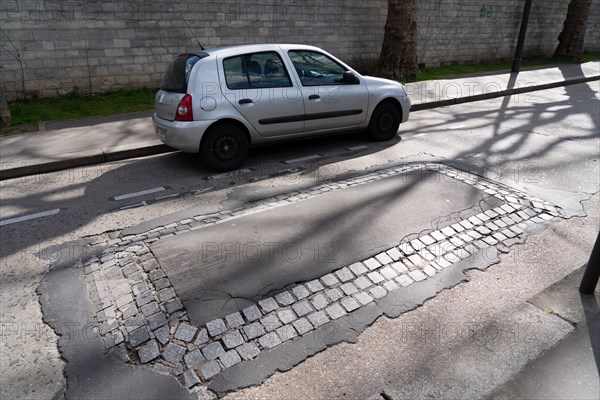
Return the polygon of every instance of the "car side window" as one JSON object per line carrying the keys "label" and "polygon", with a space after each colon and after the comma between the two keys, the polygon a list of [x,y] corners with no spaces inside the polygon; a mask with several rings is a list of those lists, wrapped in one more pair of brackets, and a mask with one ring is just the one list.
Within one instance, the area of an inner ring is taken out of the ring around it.
{"label": "car side window", "polygon": [[302,50],[290,50],[288,54],[299,76],[303,86],[342,84],[348,83],[342,78],[347,69],[326,55],[316,51]]}
{"label": "car side window", "polygon": [[279,54],[275,52],[261,52],[241,55],[227,58],[223,60],[223,66],[227,88],[232,89],[264,88],[287,87],[291,87],[292,84],[287,71]]}

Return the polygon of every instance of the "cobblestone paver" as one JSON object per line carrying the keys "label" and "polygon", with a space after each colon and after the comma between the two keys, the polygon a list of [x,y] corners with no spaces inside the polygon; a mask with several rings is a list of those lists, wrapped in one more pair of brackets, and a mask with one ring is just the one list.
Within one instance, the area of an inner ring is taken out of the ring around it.
{"label": "cobblestone paver", "polygon": [[[510,246],[533,226],[561,215],[561,210],[550,203],[443,164],[414,164],[378,171],[356,178],[322,184],[302,192],[294,192],[253,203],[245,207],[213,214],[197,216],[168,227],[159,227],[139,235],[131,235],[108,241],[108,247],[102,254],[87,261],[84,268],[89,293],[95,308],[98,330],[107,349],[126,349],[129,361],[150,365],[156,371],[177,376],[182,384],[190,388],[208,381],[223,370],[308,333],[317,328],[383,298],[390,292],[412,285],[436,275],[440,271],[490,245]],[[184,307],[147,245],[163,237],[205,227],[240,216],[263,211],[319,195],[325,191],[337,190],[379,180],[410,171],[420,171],[424,174],[438,173],[442,176],[464,182],[505,202],[502,206],[468,217],[402,242],[386,251],[331,272],[318,279],[302,283],[237,312],[197,327],[190,324]]]}

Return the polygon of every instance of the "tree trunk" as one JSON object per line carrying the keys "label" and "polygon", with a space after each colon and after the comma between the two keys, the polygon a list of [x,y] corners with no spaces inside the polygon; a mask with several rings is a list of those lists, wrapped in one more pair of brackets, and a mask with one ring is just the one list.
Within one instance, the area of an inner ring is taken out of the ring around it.
{"label": "tree trunk", "polygon": [[404,81],[416,79],[419,71],[417,61],[417,17],[418,13],[416,0],[388,0],[388,12],[383,43],[381,52],[378,63],[375,70],[375,75],[391,79]]}
{"label": "tree trunk", "polygon": [[557,60],[566,60],[580,62],[583,49],[585,34],[590,8],[591,0],[571,0],[569,4],[566,17],[562,31],[558,37],[559,43],[553,56],[552,59]]}

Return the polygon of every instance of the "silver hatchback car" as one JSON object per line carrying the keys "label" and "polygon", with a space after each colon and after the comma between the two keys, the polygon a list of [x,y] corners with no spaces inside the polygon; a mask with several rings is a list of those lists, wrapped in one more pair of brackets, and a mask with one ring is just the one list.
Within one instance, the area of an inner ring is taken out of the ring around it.
{"label": "silver hatchback car", "polygon": [[168,145],[186,152],[199,153],[204,164],[215,170],[226,171],[237,169],[244,161],[251,145],[307,136],[313,136],[346,130],[365,129],[374,140],[383,141],[393,138],[397,133],[399,124],[409,119],[410,101],[402,84],[395,81],[361,75],[338,59],[319,48],[311,46],[286,44],[259,44],[210,49],[182,54],[168,66],[163,83],[155,98],[154,126],[157,137]]}

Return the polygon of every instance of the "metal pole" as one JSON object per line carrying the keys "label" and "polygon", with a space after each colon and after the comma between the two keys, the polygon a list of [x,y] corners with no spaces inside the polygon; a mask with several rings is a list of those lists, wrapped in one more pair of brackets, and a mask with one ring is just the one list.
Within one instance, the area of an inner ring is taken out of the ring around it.
{"label": "metal pole", "polygon": [[584,294],[592,294],[594,291],[600,277],[600,233],[599,233],[595,243],[591,254],[579,288],[579,291]]}
{"label": "metal pole", "polygon": [[524,45],[527,28],[532,2],[532,0],[526,0],[521,23],[518,41],[512,66],[512,72],[517,74],[520,70],[520,65],[522,52]]}

